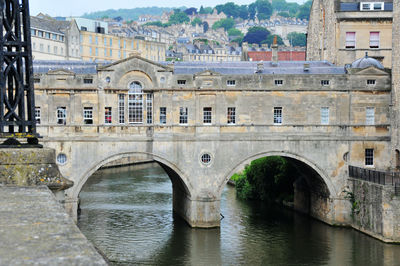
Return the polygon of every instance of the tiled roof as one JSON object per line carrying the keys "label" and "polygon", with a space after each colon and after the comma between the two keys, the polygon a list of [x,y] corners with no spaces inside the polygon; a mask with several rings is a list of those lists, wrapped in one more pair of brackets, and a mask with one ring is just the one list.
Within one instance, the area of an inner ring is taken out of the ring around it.
{"label": "tiled roof", "polygon": [[59,21],[52,19],[44,19],[37,17],[32,17],[30,18],[31,26],[32,28],[39,29],[45,31],[53,32],[55,33],[64,34],[64,31],[69,27],[70,23],[69,21]]}
{"label": "tiled roof", "polygon": [[33,63],[33,69],[34,73],[41,74],[45,74],[52,70],[61,70],[59,69],[66,70],[72,72],[76,74],[96,74],[97,72],[97,64],[93,62],[83,61],[62,61],[56,60],[58,61],[44,60],[35,60]]}

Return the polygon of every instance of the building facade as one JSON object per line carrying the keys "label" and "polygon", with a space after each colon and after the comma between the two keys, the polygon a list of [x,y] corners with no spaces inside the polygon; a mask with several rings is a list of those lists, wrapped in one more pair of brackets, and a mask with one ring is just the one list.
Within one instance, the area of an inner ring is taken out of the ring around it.
{"label": "building facade", "polygon": [[352,62],[368,53],[368,56],[372,57],[378,60],[386,67],[391,68],[392,64],[392,31],[393,9],[393,1],[389,0],[371,1],[350,0],[345,1],[335,0],[314,0],[311,11],[308,33],[307,56],[307,60],[327,60],[338,65],[350,64]]}

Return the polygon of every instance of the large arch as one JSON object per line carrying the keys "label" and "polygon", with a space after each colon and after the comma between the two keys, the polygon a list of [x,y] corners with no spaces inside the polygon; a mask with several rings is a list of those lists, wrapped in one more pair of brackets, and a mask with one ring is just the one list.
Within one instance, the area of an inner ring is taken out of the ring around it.
{"label": "large arch", "polygon": [[143,156],[150,158],[161,165],[166,171],[174,185],[178,185],[186,194],[190,198],[192,194],[193,188],[187,176],[173,163],[168,160],[154,154],[147,153],[143,152],[127,152],[125,153],[120,153],[114,154],[104,159],[95,162],[77,179],[78,181],[74,186],[67,191],[68,196],[71,198],[78,198],[83,186],[92,175],[103,166],[111,162],[128,157]]}
{"label": "large arch", "polygon": [[252,155],[246,158],[241,160],[237,163],[235,165],[228,173],[224,178],[223,183],[219,186],[218,191],[218,195],[222,195],[221,194],[227,183],[234,174],[243,170],[245,166],[249,164],[253,161],[261,158],[273,156],[278,156],[285,157],[300,161],[313,169],[322,179],[325,183],[330,194],[331,195],[336,196],[338,195],[337,191],[328,174],[320,167],[315,163],[308,159],[303,156],[294,153],[283,151],[269,151],[267,152],[263,152]]}

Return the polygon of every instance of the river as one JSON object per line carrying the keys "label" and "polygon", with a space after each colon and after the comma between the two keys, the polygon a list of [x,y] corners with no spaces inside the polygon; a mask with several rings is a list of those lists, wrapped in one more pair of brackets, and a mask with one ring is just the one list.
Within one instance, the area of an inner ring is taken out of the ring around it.
{"label": "river", "polygon": [[400,246],[385,244],[352,229],[332,227],[303,215],[281,208],[268,208],[260,203],[236,200],[235,189],[227,186],[223,193],[221,204],[221,212],[224,216],[219,229],[192,229],[172,212],[172,185],[164,170],[156,164],[147,164],[101,170],[95,173],[88,181],[80,193],[81,205],[81,213],[78,220],[78,226],[90,241],[107,256],[112,265],[278,265],[361,265],[365,266],[392,265],[400,265]]}

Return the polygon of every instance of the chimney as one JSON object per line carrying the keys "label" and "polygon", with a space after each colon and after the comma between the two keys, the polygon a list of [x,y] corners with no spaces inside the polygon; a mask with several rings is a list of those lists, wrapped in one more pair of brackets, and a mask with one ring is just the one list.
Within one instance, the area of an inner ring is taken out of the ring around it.
{"label": "chimney", "polygon": [[264,69],[264,64],[262,60],[261,62],[257,63],[257,68],[256,73],[262,74],[260,73],[262,73]]}
{"label": "chimney", "polygon": [[249,61],[248,50],[249,47],[248,42],[243,42],[242,45],[242,61]]}
{"label": "chimney", "polygon": [[272,62],[273,64],[277,64],[278,62],[278,49],[277,40],[277,36],[274,36],[274,40],[272,46],[271,45],[272,51]]}

